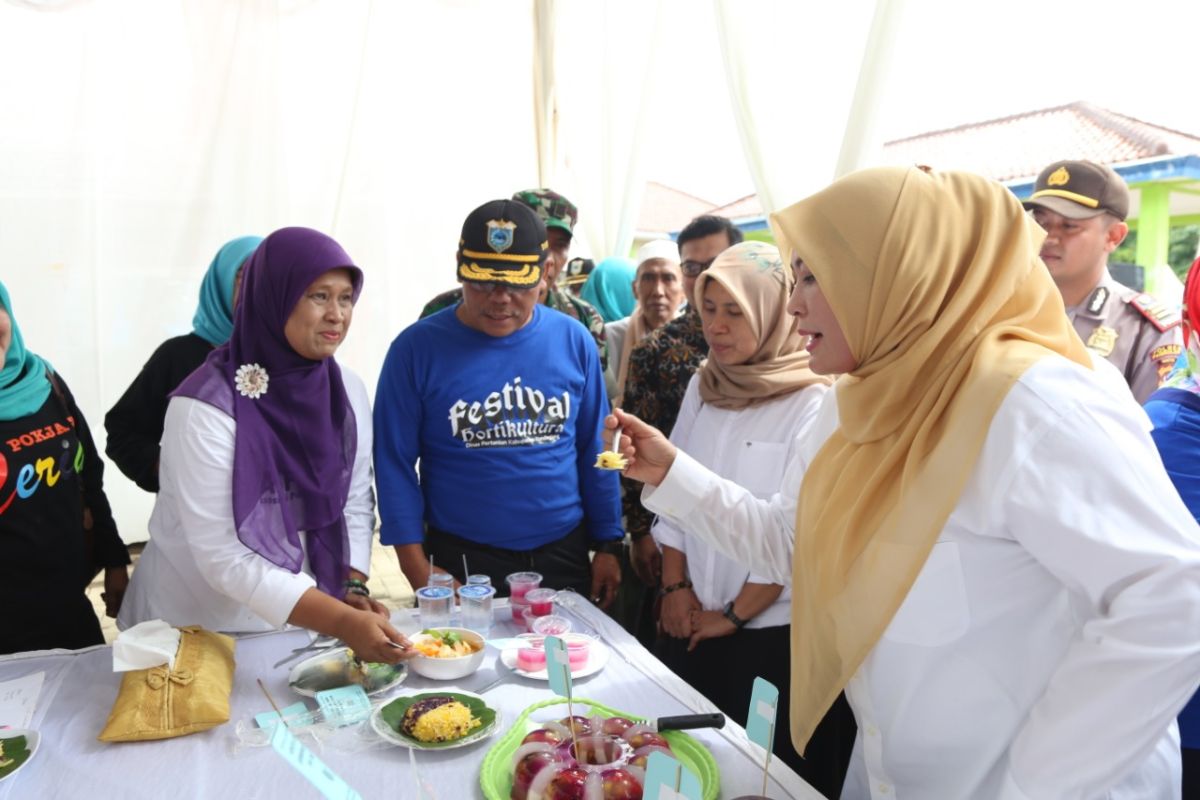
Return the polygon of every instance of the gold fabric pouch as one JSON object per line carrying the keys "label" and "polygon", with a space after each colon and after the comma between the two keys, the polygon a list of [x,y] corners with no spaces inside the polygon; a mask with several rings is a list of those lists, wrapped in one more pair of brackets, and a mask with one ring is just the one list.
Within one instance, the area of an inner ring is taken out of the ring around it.
{"label": "gold fabric pouch", "polygon": [[231,637],[194,626],[180,628],[181,636],[173,670],[165,664],[152,668],[129,671],[124,674],[120,690],[106,724],[98,739],[110,742],[151,740],[176,737],[209,729],[228,721],[230,714],[229,703],[235,666],[234,641]]}

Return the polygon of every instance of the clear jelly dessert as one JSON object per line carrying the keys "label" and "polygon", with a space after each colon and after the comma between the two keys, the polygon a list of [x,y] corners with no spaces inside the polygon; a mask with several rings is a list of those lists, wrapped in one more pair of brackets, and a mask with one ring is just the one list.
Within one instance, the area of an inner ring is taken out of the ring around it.
{"label": "clear jelly dessert", "polygon": [[605,800],[642,800],[646,760],[652,752],[672,753],[668,742],[649,726],[622,717],[576,716],[548,722],[526,735],[514,754],[511,800],[580,800],[584,798],[601,798]]}

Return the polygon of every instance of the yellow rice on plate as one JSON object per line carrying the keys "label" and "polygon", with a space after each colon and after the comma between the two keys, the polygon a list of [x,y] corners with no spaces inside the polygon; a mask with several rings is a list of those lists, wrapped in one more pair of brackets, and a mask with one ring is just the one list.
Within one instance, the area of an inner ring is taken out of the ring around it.
{"label": "yellow rice on plate", "polygon": [[471,715],[471,711],[461,702],[447,698],[430,698],[414,704],[405,713],[401,726],[405,733],[421,742],[432,743],[452,741],[464,737],[473,729],[481,725],[481,721]]}

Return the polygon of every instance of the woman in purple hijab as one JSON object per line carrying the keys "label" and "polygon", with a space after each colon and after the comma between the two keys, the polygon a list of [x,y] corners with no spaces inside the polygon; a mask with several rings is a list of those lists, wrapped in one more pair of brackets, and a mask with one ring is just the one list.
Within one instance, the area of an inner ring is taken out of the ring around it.
{"label": "woman in purple hijab", "polygon": [[388,623],[388,610],[368,597],[365,586],[375,519],[370,462],[372,429],[368,395],[359,377],[339,367],[333,355],[346,337],[363,275],[336,241],[312,229],[293,227],[271,233],[247,263],[231,337],[174,391],[165,420],[160,467],[160,489],[150,523],[150,540],[135,571],[118,621],[122,628],[153,618],[233,633],[268,630],[289,623],[339,637],[363,659],[397,662],[409,642]]}

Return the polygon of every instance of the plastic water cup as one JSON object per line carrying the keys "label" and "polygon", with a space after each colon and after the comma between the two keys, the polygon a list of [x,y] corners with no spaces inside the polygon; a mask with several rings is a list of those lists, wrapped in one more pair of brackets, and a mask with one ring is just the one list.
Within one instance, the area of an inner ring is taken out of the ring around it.
{"label": "plastic water cup", "polygon": [[493,620],[493,599],[496,589],[490,585],[476,584],[468,584],[457,590],[461,607],[462,626],[482,634],[486,637],[489,633]]}
{"label": "plastic water cup", "polygon": [[449,588],[453,591],[454,578],[452,574],[441,572],[430,572],[429,577],[427,582],[427,586],[432,587],[440,586]]}
{"label": "plastic water cup", "polygon": [[491,586],[492,583],[490,575],[484,574],[467,575],[467,585],[482,585]]}
{"label": "plastic water cup", "polygon": [[511,600],[526,602],[525,597],[528,592],[539,587],[542,580],[542,575],[535,572],[520,572],[511,574],[506,577],[509,588]]}
{"label": "plastic water cup", "polygon": [[419,588],[416,593],[421,623],[424,628],[444,627],[450,624],[452,610],[454,602],[454,593],[451,588],[444,586],[427,586]]}

